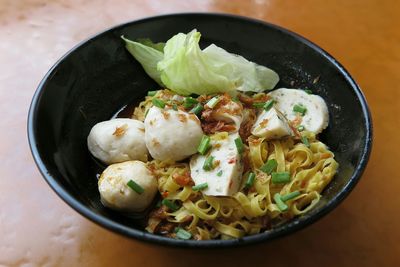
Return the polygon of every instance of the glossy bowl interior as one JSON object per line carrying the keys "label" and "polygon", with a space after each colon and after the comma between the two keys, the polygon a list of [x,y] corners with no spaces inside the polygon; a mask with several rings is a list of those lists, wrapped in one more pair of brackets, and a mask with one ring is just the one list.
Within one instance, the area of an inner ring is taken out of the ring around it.
{"label": "glossy bowl interior", "polygon": [[[126,236],[162,244],[187,247],[222,247],[253,243],[267,240],[293,232],[310,224],[337,206],[353,188],[360,177],[367,163],[372,143],[372,129],[370,115],[362,92],[347,72],[332,57],[312,43],[297,35],[279,27],[263,22],[237,16],[218,14],[173,14],[135,21],[112,28],[91,38],[74,48],[58,61],[43,79],[33,98],[28,118],[28,134],[33,156],[42,174],[49,184],[61,198],[77,211],[98,224]],[[310,212],[287,223],[260,234],[233,240],[189,241],[176,240],[150,234],[143,231],[143,220],[128,218],[105,208],[101,205],[97,185],[96,173],[98,169],[86,148],[86,138],[92,126],[98,122],[109,119],[124,105],[142,100],[147,91],[158,88],[126,50],[119,36],[124,35],[131,39],[147,37],[155,41],[165,41],[178,32],[188,32],[196,27],[202,34],[201,47],[214,43],[229,51],[243,56],[250,60],[274,69],[280,76],[281,80],[277,87],[300,88],[308,88],[323,97],[328,104],[330,115],[330,124],[320,137],[334,152],[340,165],[339,172],[326,189],[317,207]]]}

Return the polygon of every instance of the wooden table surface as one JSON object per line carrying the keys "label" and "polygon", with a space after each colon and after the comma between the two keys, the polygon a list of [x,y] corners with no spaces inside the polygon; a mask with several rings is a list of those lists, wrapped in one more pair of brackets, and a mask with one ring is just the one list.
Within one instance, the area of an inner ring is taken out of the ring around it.
{"label": "wooden table surface", "polygon": [[[145,266],[228,266],[358,266],[400,266],[400,177],[399,173],[400,147],[399,129],[400,121],[400,1],[358,0],[322,1],[315,0],[291,1],[276,0],[228,1],[209,0],[199,1],[161,0],[147,1],[132,0],[116,1],[87,1],[1,0],[0,6],[0,112],[2,119],[0,138],[0,266]],[[43,180],[36,167],[29,151],[26,134],[26,121],[29,104],[38,83],[54,62],[77,43],[93,34],[120,23],[152,15],[185,11],[213,11],[239,14],[260,19],[283,26],[304,36],[324,48],[341,62],[361,86],[370,105],[374,124],[374,145],[369,164],[360,182],[352,193],[338,208],[310,227],[294,234],[269,243],[241,248],[220,250],[183,250],[158,246],[127,239],[101,228],[75,212],[57,196]]]}

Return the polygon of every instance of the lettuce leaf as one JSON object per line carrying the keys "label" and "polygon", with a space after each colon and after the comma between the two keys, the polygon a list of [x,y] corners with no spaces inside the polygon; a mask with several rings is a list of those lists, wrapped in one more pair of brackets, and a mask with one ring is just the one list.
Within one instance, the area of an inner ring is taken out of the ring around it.
{"label": "lettuce leaf", "polygon": [[279,77],[277,73],[268,68],[249,61],[243,57],[238,55],[232,54],[214,44],[213,43],[202,51],[207,56],[209,64],[215,65],[219,65],[220,74],[235,82],[236,89],[241,91],[264,92],[262,91],[273,89],[279,81]]}
{"label": "lettuce leaf", "polygon": [[[244,91],[260,92],[271,89],[279,82],[279,76],[273,70],[249,61],[243,57],[230,53],[219,47],[213,44],[201,51],[199,44],[201,34],[195,30],[187,34],[179,33],[168,40],[164,46],[159,45],[156,48],[151,41],[147,40],[141,43],[128,40],[124,38],[128,50],[142,65],[146,72],[161,85],[163,85],[181,95],[222,93],[226,92],[231,94],[235,94],[236,90]],[[163,46],[163,52],[159,51]]]}
{"label": "lettuce leaf", "polygon": [[193,93],[198,94],[211,94],[216,93],[231,92],[235,90],[234,82],[229,80],[226,76],[220,75],[218,66],[211,64],[206,56],[199,47],[200,33],[194,30],[188,34],[179,33],[167,41],[164,50],[164,59],[158,63],[158,68],[161,72],[161,80],[167,87],[181,95],[188,95]]}
{"label": "lettuce leaf", "polygon": [[164,45],[160,44],[155,44],[148,39],[139,39],[138,42],[132,41],[127,39],[123,36],[120,37],[125,41],[125,47],[130,53],[142,66],[147,74],[161,86],[164,87],[164,85],[161,80],[161,72],[157,70],[157,65],[164,57],[163,51]]}
{"label": "lettuce leaf", "polygon": [[161,42],[157,43],[153,43],[149,38],[139,38],[135,41],[137,42],[155,49],[163,53],[164,47],[165,47],[165,43]]}

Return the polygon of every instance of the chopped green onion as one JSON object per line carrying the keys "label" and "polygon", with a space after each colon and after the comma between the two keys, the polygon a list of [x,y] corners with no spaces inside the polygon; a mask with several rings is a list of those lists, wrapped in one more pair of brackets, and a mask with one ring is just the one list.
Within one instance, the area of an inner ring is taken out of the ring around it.
{"label": "chopped green onion", "polygon": [[300,113],[303,117],[306,114],[307,110],[307,108],[300,104],[298,106],[297,104],[293,106],[293,111],[296,112]]}
{"label": "chopped green onion", "polygon": [[313,92],[309,89],[305,89],[304,91],[308,94],[312,94]]}
{"label": "chopped green onion", "polygon": [[305,130],[305,127],[302,125],[301,125],[297,127],[297,129],[300,133],[301,132]]}
{"label": "chopped green onion", "polygon": [[247,189],[251,187],[254,184],[255,178],[256,177],[254,173],[252,172],[250,172],[248,176],[247,180],[245,184],[245,188]]}
{"label": "chopped green onion", "polygon": [[209,136],[205,135],[204,134],[199,145],[197,149],[197,150],[201,155],[205,155],[211,146],[210,143],[211,138]]}
{"label": "chopped green onion", "polygon": [[185,99],[183,105],[185,109],[187,109],[191,108],[199,102],[195,99],[191,97],[185,97]]}
{"label": "chopped green onion", "polygon": [[217,174],[217,176],[221,177],[223,173],[223,171],[221,169]]}
{"label": "chopped green onion", "polygon": [[202,183],[194,186],[192,186],[192,190],[195,191],[200,191],[207,188],[208,187],[208,183]]}
{"label": "chopped green onion", "polygon": [[198,103],[198,100],[194,98],[190,97],[185,97],[185,101],[186,103],[190,103],[193,104],[193,105]]}
{"label": "chopped green onion", "polygon": [[216,96],[214,97],[205,104],[210,108],[213,108],[219,103],[220,99],[218,96]]}
{"label": "chopped green onion", "polygon": [[278,165],[276,160],[274,159],[270,159],[272,160],[268,160],[264,165],[260,167],[260,170],[270,175],[274,170],[275,172],[275,170],[277,166]]}
{"label": "chopped green onion", "polygon": [[164,108],[165,106],[165,102],[159,99],[155,98],[153,98],[152,101],[153,105],[160,108]]}
{"label": "chopped green onion", "polygon": [[281,196],[279,193],[276,193],[274,196],[274,198],[275,202],[278,207],[280,211],[284,211],[288,210],[288,206],[282,201]]}
{"label": "chopped green onion", "polygon": [[177,227],[175,228],[176,236],[179,240],[180,239],[187,240],[191,238],[192,236],[193,235],[189,232],[180,227]]}
{"label": "chopped green onion", "polygon": [[163,199],[161,203],[173,211],[175,211],[179,209],[179,207],[173,202],[167,199]]}
{"label": "chopped green onion", "polygon": [[209,156],[205,161],[203,167],[204,170],[208,171],[212,170],[214,166],[213,165],[214,158],[213,156]]}
{"label": "chopped green onion", "polygon": [[132,190],[139,194],[142,194],[144,192],[144,188],[143,188],[138,184],[132,180],[129,180],[127,184]]}
{"label": "chopped green onion", "polygon": [[273,106],[274,102],[275,101],[271,99],[269,100],[265,103],[263,107],[265,111],[269,111]]}
{"label": "chopped green onion", "polygon": [[237,150],[239,154],[242,154],[244,150],[244,145],[241,138],[239,137],[234,140]]}
{"label": "chopped green onion", "polygon": [[308,147],[310,147],[310,144],[308,138],[304,136],[303,137],[302,135],[301,140],[303,143],[304,144]]}
{"label": "chopped green onion", "polygon": [[281,200],[285,202],[289,200],[293,199],[300,195],[300,192],[298,191],[293,191],[293,192],[286,194],[282,196],[281,195]]}
{"label": "chopped green onion", "polygon": [[273,184],[282,183],[286,183],[290,181],[290,173],[288,172],[272,172],[272,177],[271,179]]}
{"label": "chopped green onion", "polygon": [[175,104],[172,105],[173,110],[177,111],[178,109],[177,105]]}
{"label": "chopped green onion", "polygon": [[188,112],[193,113],[195,113],[193,114],[199,115],[202,110],[203,110],[203,106],[201,104],[197,104],[193,109]]}
{"label": "chopped green onion", "polygon": [[258,108],[263,108],[266,103],[264,102],[254,102],[253,105],[253,107]]}
{"label": "chopped green onion", "polygon": [[236,102],[240,102],[239,98],[236,96],[232,98],[232,101]]}
{"label": "chopped green onion", "polygon": [[148,91],[147,95],[150,96],[155,96],[157,92],[158,91]]}

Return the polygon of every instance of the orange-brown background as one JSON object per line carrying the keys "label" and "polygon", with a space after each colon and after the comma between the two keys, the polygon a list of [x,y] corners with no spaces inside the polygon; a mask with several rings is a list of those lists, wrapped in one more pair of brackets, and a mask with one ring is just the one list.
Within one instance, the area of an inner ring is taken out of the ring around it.
{"label": "orange-brown background", "polygon": [[[290,1],[277,0],[227,1],[210,0],[198,1],[161,0],[149,1],[130,0],[118,1],[90,1],[0,0],[0,112],[1,116],[0,153],[0,266],[145,266],[215,266],[238,265],[259,266],[400,266],[400,176],[398,172],[400,161],[399,121],[400,109],[400,6],[398,1],[361,0],[321,1],[316,0]],[[76,213],[57,197],[44,181],[35,167],[28,148],[26,134],[26,118],[30,100],[39,81],[54,62],[75,44],[95,33],[116,24],[152,15],[183,11],[214,11],[240,14],[268,21],[295,31],[323,47],[341,62],[360,84],[370,105],[374,123],[374,149],[368,166],[360,182],[348,198],[334,211],[315,224],[290,236],[265,244],[235,249],[214,250],[182,250],[152,245],[124,238],[101,228]]]}

